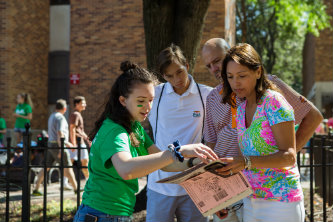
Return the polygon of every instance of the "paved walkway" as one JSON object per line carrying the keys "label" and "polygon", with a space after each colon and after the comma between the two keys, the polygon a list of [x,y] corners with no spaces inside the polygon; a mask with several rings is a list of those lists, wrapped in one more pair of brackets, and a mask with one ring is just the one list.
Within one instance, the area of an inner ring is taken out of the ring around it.
{"label": "paved walkway", "polygon": [[[61,183],[57,182],[56,183],[52,183],[47,185],[47,201],[52,200],[60,200],[60,184]],[[10,201],[21,201],[22,199],[22,190],[19,190],[15,191],[10,191]],[[63,191],[64,197],[64,199],[69,199],[76,200],[77,196],[74,192],[73,190],[65,190]],[[43,196],[35,196],[31,195],[31,204],[40,203],[42,203],[43,199]],[[140,191],[145,187],[146,183],[146,177],[139,179],[139,191]],[[6,202],[5,201],[5,196],[1,194],[0,199],[0,203]],[[85,180],[81,180],[80,185],[83,188],[85,184]],[[43,192],[43,184],[41,184],[41,186],[40,191]],[[33,189],[33,183],[31,186],[31,193]],[[81,197],[83,192],[81,192]]]}

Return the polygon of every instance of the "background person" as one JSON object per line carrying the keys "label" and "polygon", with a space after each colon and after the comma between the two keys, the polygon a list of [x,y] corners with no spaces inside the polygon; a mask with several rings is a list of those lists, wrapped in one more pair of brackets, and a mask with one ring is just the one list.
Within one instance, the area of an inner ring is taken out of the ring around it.
{"label": "background person", "polygon": [[6,128],[7,128],[5,119],[3,117],[2,119],[1,111],[0,109],[0,148],[1,146],[5,146],[4,142],[5,143],[7,141],[4,141],[4,137],[5,137],[7,131]]}
{"label": "background person", "polygon": [[[56,103],[56,111],[51,114],[48,120],[48,137],[49,135],[48,143],[48,147],[52,147],[57,148],[61,147],[61,138],[65,139],[64,143],[65,147],[72,147],[72,145],[68,140],[68,124],[64,114],[67,110],[67,105],[65,100],[59,99]],[[46,159],[46,165],[52,166],[56,163],[60,163],[61,159],[60,154],[60,149],[48,149],[45,157]],[[64,176],[68,178],[75,192],[77,191],[77,185],[75,179],[74,173],[72,168],[64,168]],[[32,194],[36,196],[39,196],[43,194],[39,190],[40,185],[44,179],[44,170],[42,169],[38,175],[36,184]],[[64,166],[72,166],[68,149],[64,149],[64,156],[63,158],[64,162]],[[51,170],[47,167],[47,171]]]}
{"label": "background person", "polygon": [[26,131],[25,126],[26,123],[30,123],[30,122],[32,118],[32,110],[33,106],[31,98],[29,94],[25,93],[21,93],[17,95],[17,105],[14,114],[13,114],[16,119],[14,130],[14,131],[16,135],[16,142],[17,144],[21,142],[22,142],[22,138],[23,132],[25,132]]}
{"label": "background person", "polygon": [[[146,175],[160,168],[167,167],[165,170],[178,170],[186,168],[186,160],[182,164],[177,157],[173,149],[161,152],[153,143],[143,128],[140,123],[145,120],[151,108],[154,97],[154,87],[155,77],[146,70],[130,62],[123,62],[121,65],[122,74],[117,78],[111,89],[103,112],[96,122],[95,127],[90,135],[92,142],[88,167],[89,171],[89,177],[84,190],[82,202],[74,218],[74,222],[83,221],[89,217],[94,220],[113,221],[131,221],[131,217],[135,202],[135,194],[138,190],[138,178]],[[210,148],[202,144],[182,145],[179,151],[185,157],[198,157],[203,160],[210,159],[214,161],[217,157]]]}
{"label": "background person", "polygon": [[[81,138],[81,151],[80,158],[82,166],[87,167],[88,165],[88,151],[86,143],[87,143],[90,148],[90,146],[91,142],[90,142],[88,137],[84,130],[84,124],[82,114],[80,113],[86,109],[86,101],[84,97],[82,96],[76,96],[73,101],[74,105],[74,111],[75,112],[71,113],[69,120],[70,126],[69,134],[70,132],[70,142],[72,143],[74,147],[77,147],[77,137]],[[78,158],[77,149],[74,149],[70,151],[71,155],[72,162],[77,161],[78,161]],[[89,177],[89,173],[87,168],[82,168],[82,171],[86,179]]]}
{"label": "background person", "polygon": [[[175,140],[179,140],[181,144],[198,143],[201,141],[203,132],[205,111],[206,98],[212,88],[195,82],[192,76],[188,72],[188,64],[181,50],[178,46],[173,44],[161,51],[158,57],[158,71],[167,82],[154,87],[156,96],[154,100],[152,109],[148,117],[151,125],[156,145],[163,151],[167,149],[167,146]],[[147,195],[147,211],[146,222],[153,222],[157,221],[162,222],[173,221],[175,216],[179,222],[183,222],[208,221],[202,215],[186,192],[180,185],[174,184],[155,183],[159,180],[177,174],[173,172],[166,172],[161,170],[157,170],[148,176]]]}
{"label": "background person", "polygon": [[323,120],[318,126],[315,131],[315,133],[319,135],[323,135],[327,134],[327,128],[328,130],[327,124],[328,120],[327,119],[323,119]]}
{"label": "background person", "polygon": [[242,170],[252,186],[253,194],[248,197],[243,199],[244,205],[244,211],[243,220],[246,222],[258,221],[267,222],[287,222],[304,221],[305,217],[303,194],[300,182],[300,175],[296,164],[295,121],[293,109],[282,95],[276,91],[274,91],[275,87],[267,78],[259,55],[251,45],[245,43],[241,43],[231,48],[228,52],[223,62],[222,70],[223,88],[224,86],[223,99],[223,103],[227,103],[231,106],[236,107],[236,105],[232,98],[233,93],[245,100],[238,106],[237,113],[237,123],[238,143],[243,156],[227,158],[222,158],[221,161],[229,163],[227,166],[217,170],[224,175],[231,175]]}
{"label": "background person", "polygon": [[[204,137],[207,145],[213,149],[220,157],[231,157],[239,155],[239,151],[237,138],[236,121],[236,109],[232,109],[230,105],[222,103],[223,83],[221,76],[222,66],[222,62],[230,46],[224,39],[218,38],[214,38],[209,40],[204,44],[201,57],[209,72],[222,82],[215,88],[211,92],[207,97],[206,115]],[[297,151],[301,150],[314,133],[314,131],[323,118],[320,112],[314,105],[274,75],[266,75],[272,81],[282,93],[294,110],[296,124],[299,124],[299,128],[296,133],[296,147]],[[223,211],[216,213],[222,217],[228,216],[222,220],[216,215],[214,215],[214,222],[227,222],[231,221],[238,222],[242,221],[242,212],[241,203],[237,203],[229,208],[232,209],[228,215],[225,215],[226,211]],[[237,107],[240,103],[240,99],[236,95],[235,99]]]}

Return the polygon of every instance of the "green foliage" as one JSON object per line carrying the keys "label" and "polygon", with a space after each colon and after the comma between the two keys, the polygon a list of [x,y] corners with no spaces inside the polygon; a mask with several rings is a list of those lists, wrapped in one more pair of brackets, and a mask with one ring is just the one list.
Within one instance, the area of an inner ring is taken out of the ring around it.
{"label": "green foliage", "polygon": [[283,28],[288,33],[295,31],[297,32],[300,29],[306,28],[305,31],[313,34],[318,37],[319,31],[330,27],[329,23],[330,17],[326,12],[326,6],[324,5],[322,0],[271,0],[266,2],[270,3],[276,10],[277,24]]}
{"label": "green foliage", "polygon": [[321,0],[237,0],[236,30],[237,28],[236,36],[237,42],[246,42],[254,46],[262,58],[265,67],[268,73],[272,73],[278,76],[300,93],[302,89],[302,51],[306,32],[318,36],[320,30],[327,28],[331,29],[330,22],[331,17],[326,14],[326,7]]}
{"label": "green foliage", "polygon": [[279,40],[275,42],[275,50],[277,57],[276,62],[272,70],[272,73],[278,76],[285,82],[290,86],[297,91],[301,93],[302,91],[302,53],[304,38],[304,36],[300,35],[296,35],[288,39]]}

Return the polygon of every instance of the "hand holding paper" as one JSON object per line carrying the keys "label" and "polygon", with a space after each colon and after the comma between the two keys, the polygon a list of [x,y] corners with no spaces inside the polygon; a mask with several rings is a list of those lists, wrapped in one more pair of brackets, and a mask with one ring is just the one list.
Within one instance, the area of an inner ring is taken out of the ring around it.
{"label": "hand holding paper", "polygon": [[221,162],[226,163],[226,166],[222,168],[216,170],[220,175],[225,176],[232,175],[237,173],[243,170],[245,165],[244,160],[245,159],[241,156],[237,156],[239,157],[223,158],[221,158],[220,161],[223,161]]}

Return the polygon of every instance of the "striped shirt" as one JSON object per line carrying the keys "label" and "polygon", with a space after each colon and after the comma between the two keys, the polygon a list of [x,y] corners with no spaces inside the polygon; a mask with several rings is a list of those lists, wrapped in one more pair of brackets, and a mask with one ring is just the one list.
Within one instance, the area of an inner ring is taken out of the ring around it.
{"label": "striped shirt", "polygon": [[[232,118],[231,108],[229,104],[222,104],[222,96],[219,94],[223,87],[221,83],[209,93],[207,97],[206,104],[206,115],[205,122],[204,137],[206,142],[215,143],[214,150],[219,157],[227,157],[238,156],[239,154],[238,149],[237,132],[236,128],[232,128]],[[282,93],[290,105],[293,107],[295,115],[295,124],[299,124],[311,109],[311,105],[306,99],[291,88],[282,81],[277,77],[273,75],[268,75],[268,79],[272,81]],[[240,99],[236,97],[236,104],[237,106],[241,103]]]}
{"label": "striped shirt", "polygon": [[276,76],[274,75],[267,75],[269,80],[271,80],[277,87],[280,91],[280,92],[285,98],[288,102],[293,108],[294,110],[295,120],[295,124],[300,124],[305,116],[307,115],[310,110],[311,110],[312,106],[308,100],[304,97],[298,93],[285,83]]}

